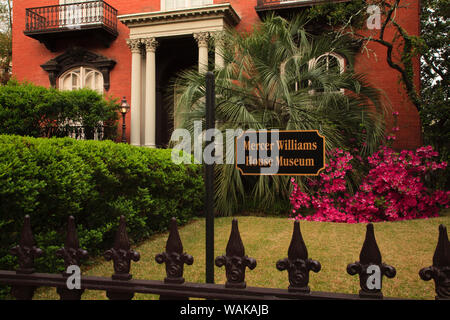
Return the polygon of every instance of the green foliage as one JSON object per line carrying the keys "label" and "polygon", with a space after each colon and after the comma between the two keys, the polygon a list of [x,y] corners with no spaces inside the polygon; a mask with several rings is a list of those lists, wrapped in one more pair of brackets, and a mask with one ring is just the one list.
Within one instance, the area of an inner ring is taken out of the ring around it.
{"label": "green foliage", "polygon": [[44,108],[43,104],[48,90],[45,88],[26,83],[21,85],[15,81],[11,80],[7,86],[0,86],[0,133],[26,135],[39,137],[41,129],[41,119],[44,114],[43,110]]}
{"label": "green foliage", "polygon": [[[449,118],[450,112],[449,93],[450,87],[448,70],[450,65],[449,55],[450,41],[449,33],[450,27],[450,0],[421,0],[420,5],[420,36],[410,35],[397,17],[401,14],[396,12],[401,9],[403,15],[408,14],[408,7],[412,2],[408,0],[399,0],[393,1],[375,0],[370,2],[362,1],[354,1],[343,3],[330,3],[313,6],[305,10],[306,16],[311,19],[311,25],[322,24],[335,28],[343,27],[342,33],[349,33],[366,41],[374,41],[386,47],[388,64],[400,74],[402,82],[412,103],[416,106],[420,113],[423,131],[424,143],[432,145],[439,153],[444,161],[448,160],[450,149],[450,129]],[[367,17],[365,7],[369,4],[379,5],[382,15],[382,26],[393,27],[394,35],[389,41],[388,35],[374,34],[370,37],[365,37],[357,33]],[[420,56],[421,82],[420,89],[415,85],[414,60]]]}
{"label": "green foliage", "polygon": [[57,128],[67,124],[68,120],[75,122],[79,122],[82,126],[89,127],[93,127],[102,122],[112,128],[109,133],[115,133],[114,127],[115,121],[118,117],[116,101],[111,99],[107,100],[101,95],[94,91],[89,89],[83,89],[71,91],[62,91],[51,88],[49,89],[29,83],[20,83],[14,80],[10,80],[6,86],[0,86],[0,134],[14,134],[38,137],[45,135],[46,130],[50,127]]}
{"label": "green foliage", "polygon": [[351,25],[356,28],[359,28],[363,26],[367,16],[366,12],[367,4],[365,0],[354,0],[349,2],[337,3],[330,2],[323,4],[316,5],[306,9],[306,14],[309,19],[311,19],[311,25],[318,24],[326,24],[330,26],[341,26],[347,24]]}
{"label": "green foliage", "polygon": [[0,32],[0,85],[7,83],[10,78],[11,74],[11,69],[12,47],[12,39],[11,32]]}
{"label": "green foliage", "polygon": [[[379,91],[366,83],[364,75],[355,73],[352,68],[356,52],[352,41],[345,37],[333,37],[329,35],[316,36],[306,33],[304,17],[297,17],[290,21],[276,16],[268,16],[252,33],[244,34],[234,31],[230,31],[224,35],[226,45],[224,54],[225,68],[215,71],[216,105],[217,128],[226,136],[226,129],[244,129],[319,130],[326,138],[326,149],[361,147],[361,154],[369,154],[375,150],[383,138],[384,132],[383,113],[387,110]],[[275,208],[276,199],[289,199],[289,185],[288,178],[284,176],[272,176],[242,177],[237,169],[231,164],[216,165],[216,209],[219,215],[230,215],[243,209],[247,197],[254,199],[259,208]],[[193,135],[194,121],[203,121],[205,116],[205,97],[204,75],[194,70],[189,70],[180,74],[175,85],[177,97],[177,111],[183,127],[189,129]],[[336,54],[345,59],[347,68],[341,73],[339,68],[333,68],[319,60],[325,54]],[[235,150],[226,150],[225,153],[231,153]],[[340,89],[345,89],[346,94],[341,93]]]}
{"label": "green foliage", "polygon": [[11,31],[12,27],[12,0],[1,0],[0,3],[0,31],[2,32],[6,32]]}
{"label": "green foliage", "polygon": [[0,3],[0,85],[3,85],[7,83],[11,75],[11,69],[12,47],[12,0],[2,0]]}
{"label": "green foliage", "polygon": [[[420,112],[423,127],[424,141],[427,144],[431,144],[440,154],[443,160],[447,161],[450,153],[450,104],[449,100],[450,92],[449,73],[450,62],[449,58],[450,39],[449,35],[450,23],[450,0],[423,0],[421,8],[421,36],[425,44],[422,48],[421,69],[421,92],[422,104]],[[447,189],[450,185],[450,175],[448,172],[445,178]]]}
{"label": "green foliage", "polygon": [[201,212],[203,204],[203,180],[201,167],[197,165],[176,165],[171,160],[171,150],[161,149],[138,148],[125,144],[116,144],[110,141],[79,141],[69,138],[53,138],[47,139],[4,135],[0,136],[0,269],[15,269],[16,259],[9,255],[9,249],[19,241],[23,218],[26,214],[30,214],[33,231],[38,247],[44,250],[45,255],[36,261],[37,270],[43,272],[58,272],[63,266],[62,261],[54,256],[55,250],[63,246],[68,216],[73,215],[76,221],[80,245],[88,250],[91,257],[101,254],[106,249],[111,247],[120,215],[126,216],[130,240],[140,241],[157,232],[166,230],[171,217],[176,217],[181,225]]}

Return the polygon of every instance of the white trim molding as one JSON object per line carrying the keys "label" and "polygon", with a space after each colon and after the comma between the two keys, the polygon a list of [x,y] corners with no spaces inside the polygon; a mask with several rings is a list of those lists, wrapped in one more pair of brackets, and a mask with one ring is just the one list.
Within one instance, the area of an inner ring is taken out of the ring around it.
{"label": "white trim molding", "polygon": [[150,34],[154,37],[161,37],[192,34],[198,32],[209,32],[222,31],[227,26],[235,26],[240,22],[240,18],[230,4],[226,3],[227,4],[210,5],[202,7],[177,10],[139,13],[123,15],[117,16],[120,21],[130,28],[130,38],[138,38],[142,35],[146,35]]}
{"label": "white trim molding", "polygon": [[[209,5],[205,4],[201,7],[191,8],[185,8],[177,10],[152,12],[137,13],[118,16],[118,19],[128,27],[130,32],[127,43],[131,51],[132,64],[131,77],[131,115],[130,144],[155,148],[156,125],[156,77],[155,73],[158,38],[164,38],[178,36],[191,36],[195,38],[198,44],[199,56],[198,66],[200,72],[206,72],[208,68],[208,44],[211,38],[217,37],[228,27],[232,27],[240,23],[240,18],[230,4],[225,4]],[[221,43],[218,39],[215,48],[216,68],[223,68],[223,60],[221,56],[223,49]]]}

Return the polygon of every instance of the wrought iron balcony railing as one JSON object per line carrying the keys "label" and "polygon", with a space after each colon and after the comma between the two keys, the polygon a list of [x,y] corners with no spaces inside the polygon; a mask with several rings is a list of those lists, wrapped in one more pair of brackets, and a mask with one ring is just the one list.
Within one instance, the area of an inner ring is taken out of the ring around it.
{"label": "wrought iron balcony railing", "polygon": [[116,39],[118,34],[117,29],[117,10],[103,1],[89,1],[62,5],[58,5],[30,8],[26,8],[26,22],[24,34],[45,44],[48,49],[54,51],[58,43],[58,39],[64,38],[66,40],[71,37],[75,37],[88,39],[93,38],[108,47],[112,41]]}
{"label": "wrought iron balcony railing", "polygon": [[73,29],[79,29],[96,25],[101,25],[107,28],[112,32],[117,32],[117,10],[103,1],[90,1],[88,2],[82,2],[78,3],[30,8],[26,8],[26,33],[35,32],[40,32],[61,31],[62,28]]}

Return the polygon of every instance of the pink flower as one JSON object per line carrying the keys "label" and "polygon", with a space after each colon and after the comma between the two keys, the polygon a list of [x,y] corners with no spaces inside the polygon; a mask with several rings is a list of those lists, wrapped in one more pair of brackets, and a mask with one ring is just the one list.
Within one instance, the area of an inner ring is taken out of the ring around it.
{"label": "pink flower", "polygon": [[[295,219],[313,221],[325,221],[347,223],[363,223],[381,221],[394,221],[433,217],[438,214],[439,207],[450,207],[450,191],[437,190],[433,192],[425,187],[424,176],[429,172],[437,170],[444,170],[447,166],[446,162],[437,163],[431,159],[439,155],[429,146],[418,148],[415,152],[408,150],[397,152],[383,145],[379,150],[366,159],[370,169],[353,196],[349,193],[346,177],[352,166],[353,157],[346,151],[339,149],[330,151],[326,173],[322,172],[316,179],[308,181],[311,188],[311,195],[301,191],[294,179],[291,179],[293,189],[290,199]],[[314,209],[314,213],[306,217],[302,216],[300,211],[304,208]]]}

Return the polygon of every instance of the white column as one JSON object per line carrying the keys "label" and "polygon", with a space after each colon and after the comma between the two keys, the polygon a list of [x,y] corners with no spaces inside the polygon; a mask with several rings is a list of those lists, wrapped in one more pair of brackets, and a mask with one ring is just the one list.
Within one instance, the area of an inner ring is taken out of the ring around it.
{"label": "white column", "polygon": [[131,106],[130,115],[131,119],[130,132],[130,145],[141,146],[140,135],[140,119],[141,97],[141,48],[140,50],[141,43],[140,39],[128,39],[127,43],[132,53],[132,59],[131,82],[131,97],[130,108]]}
{"label": "white column", "polygon": [[224,37],[222,32],[217,32],[214,34],[215,54],[215,67],[216,69],[220,69],[224,67],[223,49],[224,47]]}
{"label": "white column", "polygon": [[146,68],[145,72],[146,76],[145,83],[145,89],[146,93],[145,100],[145,125],[144,129],[145,137],[145,146],[155,148],[156,146],[156,71],[156,64],[155,53],[158,42],[152,37],[143,40],[146,50]]}
{"label": "white column", "polygon": [[200,32],[198,33],[194,33],[194,37],[197,41],[199,50],[199,59],[198,63],[199,63],[198,67],[199,73],[206,73],[208,70],[208,47],[209,33],[207,32]]}

